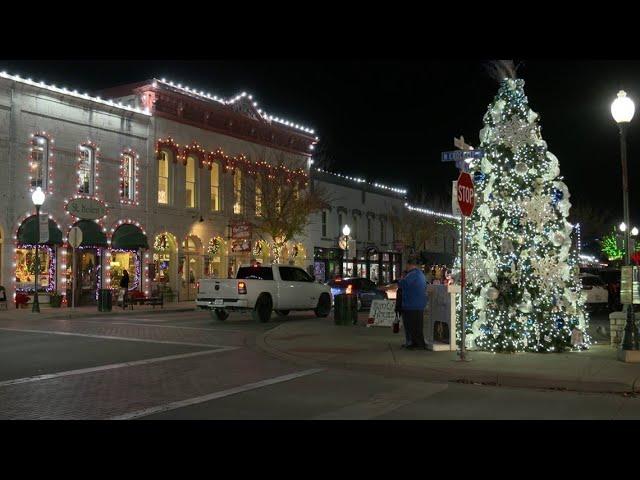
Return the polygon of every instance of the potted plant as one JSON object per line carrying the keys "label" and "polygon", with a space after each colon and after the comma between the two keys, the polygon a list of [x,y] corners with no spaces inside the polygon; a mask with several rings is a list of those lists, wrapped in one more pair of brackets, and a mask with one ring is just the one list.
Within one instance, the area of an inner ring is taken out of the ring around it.
{"label": "potted plant", "polygon": [[62,303],[62,295],[56,292],[53,292],[49,294],[49,303],[51,307],[56,308],[60,308]]}
{"label": "potted plant", "polygon": [[15,298],[15,302],[16,308],[26,308],[29,301],[29,296],[22,292],[17,292]]}

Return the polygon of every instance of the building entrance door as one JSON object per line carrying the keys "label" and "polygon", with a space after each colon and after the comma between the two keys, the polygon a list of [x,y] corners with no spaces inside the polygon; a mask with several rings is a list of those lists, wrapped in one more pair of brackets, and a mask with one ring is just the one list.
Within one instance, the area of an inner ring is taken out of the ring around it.
{"label": "building entrance door", "polygon": [[96,305],[97,301],[96,297],[98,276],[100,267],[100,259],[95,248],[76,250],[78,256],[76,265],[77,271],[73,273],[76,277],[76,306],[91,305]]}

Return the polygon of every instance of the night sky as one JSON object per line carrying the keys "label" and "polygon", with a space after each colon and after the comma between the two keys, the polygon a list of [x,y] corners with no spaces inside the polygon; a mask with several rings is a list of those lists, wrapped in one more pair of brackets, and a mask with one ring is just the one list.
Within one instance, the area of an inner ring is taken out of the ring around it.
{"label": "night sky", "polygon": [[[475,59],[464,61],[265,61],[95,61],[0,61],[0,69],[63,86],[91,91],[153,77],[166,79],[225,97],[244,91],[250,92],[268,113],[314,128],[321,139],[317,153],[333,170],[396,186],[407,186],[414,192],[421,189],[449,197],[451,181],[458,175],[453,164],[440,163],[440,151],[454,149],[453,136],[464,135],[466,142],[476,147],[484,113],[497,91],[498,85],[485,71],[486,60]],[[619,222],[622,217],[621,174],[617,127],[610,115],[610,105],[619,89],[624,88],[640,110],[640,61],[548,61],[516,59],[530,105],[540,116],[543,136],[550,150],[557,156],[574,204],[582,202],[610,211],[612,221]],[[632,191],[640,180],[640,113],[629,129],[629,151],[632,217],[640,218],[635,208],[640,197]]]}

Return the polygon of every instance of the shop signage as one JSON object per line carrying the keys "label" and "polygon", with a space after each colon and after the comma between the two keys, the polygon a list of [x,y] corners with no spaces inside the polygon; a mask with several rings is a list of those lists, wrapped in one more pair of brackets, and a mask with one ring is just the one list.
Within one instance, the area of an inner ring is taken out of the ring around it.
{"label": "shop signage", "polygon": [[251,243],[249,240],[245,239],[240,239],[238,240],[232,240],[232,244],[231,248],[232,252],[236,253],[245,252],[251,252]]}
{"label": "shop signage", "polygon": [[251,233],[250,224],[246,223],[240,223],[236,224],[231,224],[231,239],[248,239],[251,237]]}
{"label": "shop signage", "polygon": [[38,243],[47,243],[49,240],[49,219],[48,214],[41,213],[39,216],[39,238]]}
{"label": "shop signage", "polygon": [[633,301],[634,304],[640,304],[640,291],[639,270],[637,266],[623,266],[621,269],[621,279],[620,298],[622,304],[629,304]]}
{"label": "shop signage", "polygon": [[103,217],[107,214],[107,210],[104,204],[97,200],[89,198],[76,198],[68,201],[67,210],[73,216],[81,219],[92,220],[98,219]]}

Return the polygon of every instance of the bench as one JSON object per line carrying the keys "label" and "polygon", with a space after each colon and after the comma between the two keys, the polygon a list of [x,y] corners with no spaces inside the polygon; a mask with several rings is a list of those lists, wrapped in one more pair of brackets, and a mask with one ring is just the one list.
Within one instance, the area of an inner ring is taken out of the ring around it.
{"label": "bench", "polygon": [[162,309],[164,303],[162,293],[158,296],[154,296],[141,298],[131,299],[130,298],[129,303],[133,306],[134,304],[143,305],[151,305],[155,308],[156,305],[160,305]]}

